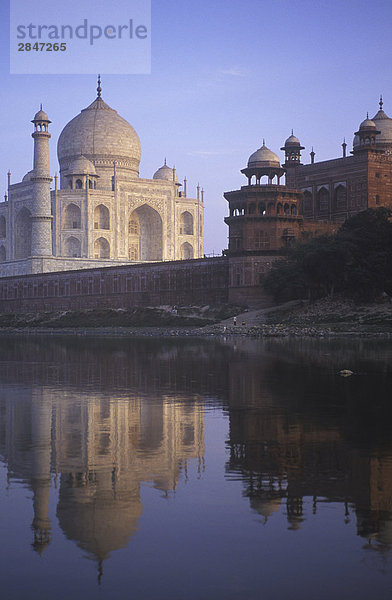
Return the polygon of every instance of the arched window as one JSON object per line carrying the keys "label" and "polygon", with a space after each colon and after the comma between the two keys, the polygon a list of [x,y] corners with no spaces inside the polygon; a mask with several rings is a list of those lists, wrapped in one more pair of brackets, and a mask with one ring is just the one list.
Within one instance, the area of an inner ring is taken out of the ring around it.
{"label": "arched window", "polygon": [[63,221],[63,229],[81,229],[81,212],[80,208],[76,205],[71,203],[64,208]]}
{"label": "arched window", "polygon": [[6,261],[6,250],[4,246],[2,244],[0,247],[0,262],[2,262]]}
{"label": "arched window", "polygon": [[181,214],[180,219],[180,234],[187,235],[193,235],[193,218],[192,214],[188,211],[186,211]]}
{"label": "arched window", "polygon": [[297,213],[297,208],[295,204],[292,204],[291,207],[291,215],[294,215],[294,217]]}
{"label": "arched window", "polygon": [[6,236],[6,220],[4,216],[0,216],[0,239],[4,239]]}
{"label": "arched window", "polygon": [[95,241],[94,246],[94,257],[97,258],[107,259],[110,258],[110,244],[105,238],[101,237]]}
{"label": "arched window", "polygon": [[75,183],[75,188],[78,189],[82,189],[83,187],[83,183],[81,179],[77,179]]}
{"label": "arched window", "polygon": [[68,188],[71,189],[72,189],[73,185],[72,184],[72,179],[69,179],[68,184]]}
{"label": "arched window", "polygon": [[139,221],[136,213],[131,216],[131,217],[128,224],[128,231],[130,235],[139,235]]}
{"label": "arched window", "polygon": [[109,211],[107,207],[101,204],[96,207],[94,211],[94,229],[103,229],[110,230],[110,216]]}
{"label": "arched window", "polygon": [[320,214],[328,214],[329,210],[329,192],[326,187],[322,187],[318,192],[317,196],[318,198],[318,209]]}
{"label": "arched window", "polygon": [[289,215],[290,213],[290,207],[288,203],[287,202],[284,206],[284,213],[285,215]]}
{"label": "arched window", "polygon": [[304,193],[303,206],[303,214],[306,215],[311,215],[312,213],[312,203],[313,205],[312,198],[312,193],[308,190],[307,189]]}
{"label": "arched window", "polygon": [[334,194],[334,201],[335,209],[338,210],[346,210],[347,208],[347,196],[346,187],[342,185],[338,185],[335,189]]}
{"label": "arched window", "polygon": [[181,259],[187,260],[189,259],[193,259],[194,255],[194,253],[192,245],[187,242],[186,242],[182,244],[181,249]]}
{"label": "arched window", "polygon": [[282,203],[278,203],[277,208],[277,214],[282,214],[283,212],[283,207]]}
{"label": "arched window", "polygon": [[72,236],[66,239],[64,246],[64,255],[67,257],[81,257],[81,244],[80,240]]}
{"label": "arched window", "polygon": [[264,215],[266,214],[266,208],[264,203],[259,203],[258,208],[258,210],[259,214]]}
{"label": "arched window", "polygon": [[93,183],[91,179],[88,180],[88,185],[89,189],[93,189]]}
{"label": "arched window", "polygon": [[31,218],[31,213],[27,208],[23,207],[16,216],[15,223],[15,233],[14,237],[15,241],[15,258],[18,259],[25,258],[31,255],[31,233],[32,229]]}

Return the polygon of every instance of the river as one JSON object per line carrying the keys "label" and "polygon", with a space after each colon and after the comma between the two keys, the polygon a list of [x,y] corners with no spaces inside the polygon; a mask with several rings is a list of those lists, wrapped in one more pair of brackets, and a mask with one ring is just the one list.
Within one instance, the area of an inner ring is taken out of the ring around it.
{"label": "river", "polygon": [[[1,595],[7,600],[123,600],[249,600],[369,598],[390,599],[392,586],[392,342],[387,340],[336,339],[205,339],[7,336],[0,337],[0,533]],[[354,372],[349,377],[339,374],[343,368]]]}

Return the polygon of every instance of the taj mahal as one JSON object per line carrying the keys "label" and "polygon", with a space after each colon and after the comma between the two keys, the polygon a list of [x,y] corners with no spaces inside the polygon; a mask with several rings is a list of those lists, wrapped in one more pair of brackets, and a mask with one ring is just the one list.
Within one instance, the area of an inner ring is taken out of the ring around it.
{"label": "taj mahal", "polygon": [[141,147],[138,135],[132,126],[103,100],[101,82],[98,77],[97,97],[64,127],[59,137],[57,148],[60,176],[52,177],[49,159],[50,119],[42,107],[32,119],[34,147],[33,168],[17,183],[11,183],[11,172],[8,173],[8,194],[0,205],[0,257],[2,276],[21,275],[148,262],[181,260],[203,257],[203,224],[204,193],[197,186],[197,198],[187,197],[186,181],[179,183],[175,168],[164,163],[149,180],[139,177]]}

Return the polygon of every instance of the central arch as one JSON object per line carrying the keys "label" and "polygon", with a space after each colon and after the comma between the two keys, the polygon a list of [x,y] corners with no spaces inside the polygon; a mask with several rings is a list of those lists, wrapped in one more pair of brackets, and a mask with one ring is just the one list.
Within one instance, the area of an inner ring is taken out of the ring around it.
{"label": "central arch", "polygon": [[129,217],[128,228],[128,238],[129,258],[134,260],[147,261],[157,261],[163,259],[163,249],[162,220],[158,212],[148,205],[144,204],[132,212]]}

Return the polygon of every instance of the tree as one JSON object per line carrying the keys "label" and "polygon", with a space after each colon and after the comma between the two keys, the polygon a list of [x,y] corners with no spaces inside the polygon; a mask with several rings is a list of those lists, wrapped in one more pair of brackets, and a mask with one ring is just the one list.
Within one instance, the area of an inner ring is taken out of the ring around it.
{"label": "tree", "polygon": [[304,243],[298,243],[288,250],[287,258],[276,263],[265,278],[263,284],[267,292],[273,295],[277,301],[306,297],[314,299],[328,295],[332,296],[337,290],[349,296],[371,301],[385,291],[392,294],[392,232],[391,211],[385,208],[366,210],[348,219],[341,227],[336,235],[319,237]]}

